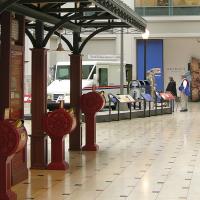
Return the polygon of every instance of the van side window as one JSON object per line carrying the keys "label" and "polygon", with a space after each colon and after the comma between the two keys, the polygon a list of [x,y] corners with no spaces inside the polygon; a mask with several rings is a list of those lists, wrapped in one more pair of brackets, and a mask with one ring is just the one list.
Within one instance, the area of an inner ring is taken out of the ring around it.
{"label": "van side window", "polygon": [[56,79],[60,80],[69,79],[70,79],[70,69],[69,65],[58,65],[57,68],[56,75]]}
{"label": "van side window", "polygon": [[106,68],[99,68],[99,86],[107,86],[108,84],[108,69]]}

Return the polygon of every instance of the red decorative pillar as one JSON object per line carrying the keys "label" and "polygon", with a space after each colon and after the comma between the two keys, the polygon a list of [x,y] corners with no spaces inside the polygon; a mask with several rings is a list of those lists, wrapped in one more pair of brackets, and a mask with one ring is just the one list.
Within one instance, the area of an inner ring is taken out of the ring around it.
{"label": "red decorative pillar", "polygon": [[1,161],[0,168],[0,172],[1,176],[0,183],[0,200],[17,200],[17,194],[12,191],[11,190],[11,160],[13,156],[11,157],[0,156],[0,163]]}
{"label": "red decorative pillar", "polygon": [[1,140],[0,141],[0,189],[0,200],[17,200],[17,195],[13,192],[11,190],[11,160],[13,157],[15,153],[20,151],[25,147],[27,140],[27,133],[25,128],[24,127],[22,122],[18,120],[17,121],[11,120],[3,120],[5,121],[0,120],[0,131],[1,129],[0,136]]}
{"label": "red decorative pillar", "polygon": [[76,124],[76,120],[73,113],[61,108],[48,113],[45,119],[45,130],[51,139],[51,162],[48,166],[49,171],[50,170],[65,170],[69,168],[68,164],[65,160],[65,142],[64,140],[66,135],[68,134],[75,128]]}
{"label": "red decorative pillar", "polygon": [[98,150],[99,147],[98,146],[96,143],[96,112],[100,111],[104,106],[105,105],[105,101],[103,97],[103,96],[96,92],[90,92],[86,94],[84,94],[82,95],[81,100],[81,108],[85,115],[86,129],[86,143],[82,150],[90,151],[94,151]]}
{"label": "red decorative pillar", "polygon": [[47,49],[43,48],[33,48],[32,51],[32,102],[31,106],[32,118],[32,125],[31,146],[31,168],[34,169],[45,169],[47,166],[47,135],[44,134],[43,121],[45,115],[47,110],[47,105],[46,107],[47,100],[46,93],[47,95],[46,89],[47,91]]}
{"label": "red decorative pillar", "polygon": [[80,54],[71,54],[70,57],[70,104],[74,110],[76,121],[77,119],[77,125],[70,135],[69,138],[69,150],[73,150],[77,151],[81,150],[81,138],[82,133],[81,120],[80,101],[80,99],[82,92],[82,58]]}

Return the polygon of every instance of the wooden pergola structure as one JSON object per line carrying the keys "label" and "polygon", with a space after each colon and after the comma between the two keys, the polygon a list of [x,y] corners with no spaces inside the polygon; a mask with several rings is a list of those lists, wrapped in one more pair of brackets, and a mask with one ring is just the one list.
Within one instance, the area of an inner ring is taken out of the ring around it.
{"label": "wooden pergola structure", "polygon": [[[70,135],[70,150],[81,151],[81,120],[80,103],[82,75],[81,70],[82,62],[81,53],[84,47],[90,39],[99,33],[114,28],[131,28],[138,32],[144,32],[146,27],[146,22],[139,16],[133,10],[120,0],[0,0],[1,43],[0,54],[0,118],[4,117],[5,108],[10,108],[10,117],[16,117],[23,118],[23,78],[24,56],[24,37],[26,33],[33,45],[32,52],[32,103],[31,107],[32,113],[31,155],[31,168],[36,169],[45,169],[47,165],[47,136],[43,130],[43,118],[46,113],[47,103],[46,95],[47,81],[47,52],[46,45],[52,35],[54,34],[59,36],[59,28],[71,30],[73,37],[73,42],[70,42],[63,34],[61,38],[68,46],[71,52],[70,59],[71,64],[70,73],[70,98],[71,106],[75,109],[75,113],[78,123],[74,133]],[[25,160],[25,152],[21,152],[15,159],[19,166],[17,172],[18,176],[16,182],[22,177],[23,178],[22,174],[26,174]],[[86,39],[82,41],[80,35],[83,30],[94,30]]]}

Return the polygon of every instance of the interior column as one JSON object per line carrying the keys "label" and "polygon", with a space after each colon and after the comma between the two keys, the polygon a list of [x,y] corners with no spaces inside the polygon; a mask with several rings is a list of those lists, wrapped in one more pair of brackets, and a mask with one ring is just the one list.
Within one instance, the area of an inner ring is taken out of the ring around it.
{"label": "interior column", "polygon": [[31,146],[31,168],[34,169],[45,169],[47,166],[47,135],[44,133],[43,128],[43,123],[44,115],[46,114],[47,110],[47,96],[46,98],[47,92],[47,49],[43,48],[33,48],[32,51],[32,103],[31,107],[32,117],[32,125]]}
{"label": "interior column", "polygon": [[70,145],[69,150],[73,150],[77,151],[81,150],[82,142],[81,143],[82,135],[81,118],[80,103],[80,99],[82,92],[82,58],[80,54],[71,54],[70,57],[70,104],[71,106],[74,110],[77,122],[77,125],[73,132],[70,134],[69,147]]}

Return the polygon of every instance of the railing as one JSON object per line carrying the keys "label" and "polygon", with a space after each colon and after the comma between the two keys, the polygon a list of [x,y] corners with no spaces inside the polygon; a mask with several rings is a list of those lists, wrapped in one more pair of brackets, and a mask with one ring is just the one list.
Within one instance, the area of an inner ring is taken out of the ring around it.
{"label": "railing", "polygon": [[200,15],[200,5],[195,6],[191,5],[193,6],[145,6],[135,7],[135,10],[139,15],[144,16],[175,16],[192,15]]}

